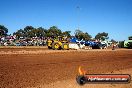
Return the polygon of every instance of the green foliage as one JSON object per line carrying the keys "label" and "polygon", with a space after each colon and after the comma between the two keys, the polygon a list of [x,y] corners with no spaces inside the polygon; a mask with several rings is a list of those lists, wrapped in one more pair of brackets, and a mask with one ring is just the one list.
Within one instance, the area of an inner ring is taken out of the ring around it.
{"label": "green foliage", "polygon": [[24,28],[25,36],[23,37],[29,37],[27,38],[35,37],[35,36],[34,32],[35,28],[31,26],[27,26]]}
{"label": "green foliage", "polygon": [[18,31],[13,33],[13,35],[16,35],[18,39],[21,37],[25,37],[25,34],[24,30],[21,29],[19,30]]}
{"label": "green foliage", "polygon": [[[54,37],[63,36],[67,36],[69,39],[71,36],[71,31],[66,31],[62,32],[58,27],[54,26],[50,27],[48,30],[41,27],[37,28],[35,28],[31,26],[27,26],[23,29],[20,29],[13,33],[13,35],[16,35],[18,39],[21,37],[25,38],[40,37]],[[87,32],[83,32],[80,30],[75,30],[75,37],[79,39],[80,40],[84,39],[85,40],[91,40],[92,36],[88,33]],[[95,36],[95,40],[96,39],[104,40],[109,38],[108,35],[108,33],[102,32],[103,33],[99,33]],[[8,29],[2,25],[0,25],[0,36],[6,36],[8,32]],[[128,37],[131,39],[132,39],[132,36]],[[110,40],[114,42],[116,41],[114,40]]]}
{"label": "green foliage", "polygon": [[25,38],[39,37],[49,37],[53,36],[56,37],[62,35],[64,33],[66,35],[70,36],[70,32],[68,31],[66,31],[62,33],[60,29],[59,29],[55,26],[50,27],[48,30],[41,27],[37,28],[35,28],[31,26],[26,26],[23,30],[21,29],[16,32],[13,33],[13,35],[16,35],[18,39],[21,37],[25,37],[23,38],[27,37]]}
{"label": "green foliage", "polygon": [[1,25],[0,26],[0,36],[6,36],[8,32],[8,30],[5,26]]}
{"label": "green foliage", "polygon": [[13,33],[13,35],[16,35],[18,39],[21,37],[25,37],[23,38],[27,37],[25,38],[38,37],[46,37],[47,30],[41,27],[37,28],[35,28],[31,26],[26,26],[23,31],[22,29],[21,29],[16,32]]}
{"label": "green foliage", "polygon": [[91,40],[92,36],[86,32],[85,34],[84,32],[84,36],[85,40]]}
{"label": "green foliage", "polygon": [[36,36],[39,37],[46,37],[46,35],[48,31],[48,30],[41,27],[40,27],[36,29]]}
{"label": "green foliage", "polygon": [[66,31],[61,34],[64,36],[71,37],[70,33],[72,32],[70,31]]}
{"label": "green foliage", "polygon": [[113,43],[117,43],[117,41],[113,39],[111,39],[112,44]]}
{"label": "green foliage", "polygon": [[80,40],[84,39],[85,40],[91,40],[92,36],[91,38],[91,35],[86,32],[87,33],[85,33],[80,30],[75,30],[75,37],[79,39]]}
{"label": "green foliage", "polygon": [[95,39],[103,40],[104,42],[104,40],[109,38],[108,35],[108,33],[102,32],[103,33],[98,33],[95,37]]}
{"label": "green foliage", "polygon": [[49,28],[48,31],[49,36],[53,36],[56,37],[62,34],[61,30],[56,27],[57,26],[53,26]]}

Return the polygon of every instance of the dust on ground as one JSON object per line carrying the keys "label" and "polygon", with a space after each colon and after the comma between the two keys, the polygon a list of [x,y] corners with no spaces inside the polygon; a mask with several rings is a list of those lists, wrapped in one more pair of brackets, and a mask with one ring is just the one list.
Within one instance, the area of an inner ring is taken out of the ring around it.
{"label": "dust on ground", "polygon": [[39,49],[34,48],[32,49],[24,49],[26,48],[18,49],[9,49],[5,48],[7,49],[0,49],[0,88],[51,88],[104,88],[131,88],[132,84],[119,84],[121,85],[113,84],[99,84],[93,85],[95,84],[80,86],[78,85],[75,80],[78,73],[78,67],[81,66],[86,70],[88,74],[92,74],[107,73],[115,72],[116,73],[127,73],[132,75],[132,50],[114,50],[114,51],[110,49],[106,50],[68,50],[62,51],[64,50],[56,51],[44,49],[39,48]]}

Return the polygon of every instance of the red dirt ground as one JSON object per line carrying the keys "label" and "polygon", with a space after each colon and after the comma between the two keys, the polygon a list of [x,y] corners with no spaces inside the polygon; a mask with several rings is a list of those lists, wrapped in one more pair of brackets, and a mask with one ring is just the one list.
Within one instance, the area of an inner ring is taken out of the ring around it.
{"label": "red dirt ground", "polygon": [[[64,50],[57,51],[42,49],[41,48],[37,49],[36,48],[30,49],[20,48],[22,49],[11,49],[5,48],[7,49],[0,49],[0,88],[27,88],[35,87],[33,88],[39,88],[41,87],[37,85],[49,85],[56,82],[60,82],[66,80],[72,80],[76,81],[76,76],[78,73],[78,67],[81,66],[86,70],[88,74],[97,73],[113,73],[114,71],[118,71],[132,68],[132,50],[113,50],[115,51],[109,50],[79,50],[70,50],[62,51]],[[48,88],[56,88],[52,86]],[[48,87],[43,86],[43,88],[47,88]],[[69,88],[65,86],[64,88]],[[84,88],[83,86],[80,88]],[[59,87],[55,87],[57,88],[59,88]],[[77,85],[79,84],[74,84]],[[75,87],[70,87],[73,88]]]}

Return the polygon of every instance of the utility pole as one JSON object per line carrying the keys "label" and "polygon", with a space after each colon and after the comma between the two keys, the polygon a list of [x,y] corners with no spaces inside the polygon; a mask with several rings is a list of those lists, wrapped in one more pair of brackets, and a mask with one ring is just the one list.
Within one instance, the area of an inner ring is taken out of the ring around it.
{"label": "utility pole", "polygon": [[80,6],[78,6],[76,7],[77,11],[77,18],[78,28],[77,28],[79,31],[80,27],[80,9],[81,11]]}

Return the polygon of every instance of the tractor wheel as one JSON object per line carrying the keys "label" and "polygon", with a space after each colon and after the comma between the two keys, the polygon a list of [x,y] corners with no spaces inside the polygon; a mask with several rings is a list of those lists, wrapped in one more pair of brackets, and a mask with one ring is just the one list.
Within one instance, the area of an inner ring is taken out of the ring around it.
{"label": "tractor wheel", "polygon": [[57,50],[61,49],[60,48],[60,47],[59,43],[53,43],[52,45],[52,49]]}
{"label": "tractor wheel", "polygon": [[48,49],[52,49],[52,47],[48,46]]}
{"label": "tractor wheel", "polygon": [[62,49],[65,50],[69,50],[69,44],[65,43],[62,44]]}
{"label": "tractor wheel", "polygon": [[129,42],[128,47],[130,49],[132,49],[132,42]]}

